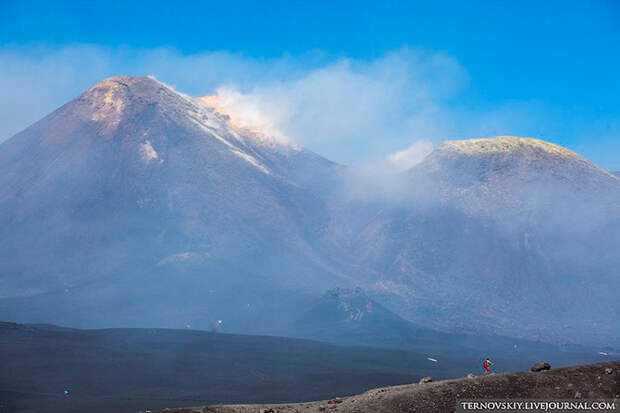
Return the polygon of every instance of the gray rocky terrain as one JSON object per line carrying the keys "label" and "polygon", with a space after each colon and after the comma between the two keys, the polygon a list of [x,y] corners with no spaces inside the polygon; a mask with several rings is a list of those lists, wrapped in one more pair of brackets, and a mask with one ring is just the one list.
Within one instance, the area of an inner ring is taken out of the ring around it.
{"label": "gray rocky terrain", "polygon": [[541,372],[520,372],[496,374],[481,377],[447,380],[374,389],[359,395],[313,402],[290,404],[240,405],[209,406],[179,409],[169,409],[164,411],[179,413],[309,413],[321,412],[360,413],[403,413],[408,412],[431,413],[450,413],[456,410],[457,400],[509,399],[615,399],[615,403],[620,403],[620,361],[560,368]]}

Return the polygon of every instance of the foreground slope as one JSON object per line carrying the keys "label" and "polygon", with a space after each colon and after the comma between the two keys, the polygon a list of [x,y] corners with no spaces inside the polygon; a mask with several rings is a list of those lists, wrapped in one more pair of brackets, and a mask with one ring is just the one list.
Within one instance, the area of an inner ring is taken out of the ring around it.
{"label": "foreground slope", "polygon": [[482,377],[459,379],[375,389],[355,396],[321,401],[293,404],[212,406],[170,410],[177,413],[253,413],[261,411],[269,411],[275,413],[312,412],[369,413],[393,413],[420,412],[451,413],[455,411],[458,400],[509,399],[583,399],[616,399],[615,403],[620,403],[620,361],[561,368],[539,373],[528,372],[506,373]]}

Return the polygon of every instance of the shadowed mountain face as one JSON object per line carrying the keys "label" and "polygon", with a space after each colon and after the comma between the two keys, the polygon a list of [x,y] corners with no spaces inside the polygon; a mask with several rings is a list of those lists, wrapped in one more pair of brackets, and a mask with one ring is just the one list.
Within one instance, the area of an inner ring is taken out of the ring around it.
{"label": "shadowed mountain face", "polygon": [[[127,76],[107,79],[0,146],[0,318],[28,322],[48,322],[76,326],[143,326],[213,328],[237,332],[299,334],[300,325],[328,340],[340,340],[343,335],[313,324],[335,305],[323,292],[336,287],[363,287],[378,307],[390,312],[363,313],[368,321],[358,337],[376,334],[399,338],[408,322],[444,330],[513,335],[539,339],[618,345],[618,278],[620,234],[620,179],[567,150],[541,141],[508,137],[443,143],[417,167],[389,179],[390,193],[375,191],[362,199],[345,195],[370,186],[367,182],[351,183],[349,170],[292,144],[238,127],[215,107],[187,97],[154,80]],[[351,295],[357,309],[366,305]]]}

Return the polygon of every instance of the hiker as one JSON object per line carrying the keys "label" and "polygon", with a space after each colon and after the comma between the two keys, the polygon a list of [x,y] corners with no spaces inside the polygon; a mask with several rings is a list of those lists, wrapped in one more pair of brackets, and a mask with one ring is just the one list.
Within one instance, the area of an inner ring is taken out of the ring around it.
{"label": "hiker", "polygon": [[483,367],[485,370],[485,375],[488,375],[490,372],[490,368],[494,363],[487,357],[483,362]]}

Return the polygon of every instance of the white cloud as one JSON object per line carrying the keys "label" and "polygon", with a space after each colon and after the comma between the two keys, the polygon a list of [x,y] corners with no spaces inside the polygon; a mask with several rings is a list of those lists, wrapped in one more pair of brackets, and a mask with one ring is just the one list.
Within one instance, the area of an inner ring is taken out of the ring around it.
{"label": "white cloud", "polygon": [[228,102],[229,110],[248,113],[270,128],[302,145],[340,162],[353,163],[371,160],[399,150],[416,140],[431,140],[442,139],[446,133],[442,119],[448,116],[441,108],[441,103],[467,84],[467,75],[454,59],[440,54],[429,54],[402,48],[374,61],[361,61],[342,59],[308,71],[294,78],[283,81],[268,81],[260,83],[242,92],[234,85],[221,86],[217,91],[223,101]]}
{"label": "white cloud", "polygon": [[388,161],[399,171],[405,170],[410,168],[421,162],[426,156],[432,152],[434,145],[428,141],[416,141],[411,146],[404,150],[400,151],[388,156]]}
{"label": "white cloud", "polygon": [[279,122],[283,117],[282,113],[286,111],[283,105],[274,105],[268,108],[269,102],[264,101],[261,96],[243,94],[236,86],[222,86],[217,89],[215,97],[217,97],[217,103],[212,105],[220,112],[229,115],[233,124],[241,128],[246,128],[257,131],[281,141],[285,142],[289,140],[280,127]]}

